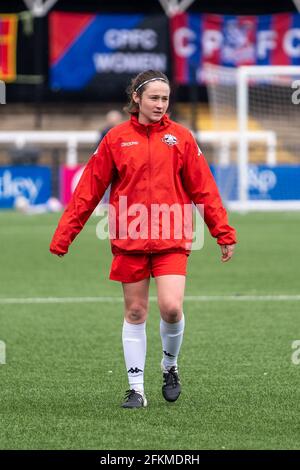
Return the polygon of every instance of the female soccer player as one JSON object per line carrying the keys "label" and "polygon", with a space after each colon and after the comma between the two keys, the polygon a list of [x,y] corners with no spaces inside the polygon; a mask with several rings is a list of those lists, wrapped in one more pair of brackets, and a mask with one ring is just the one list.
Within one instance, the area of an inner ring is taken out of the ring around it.
{"label": "female soccer player", "polygon": [[[129,383],[129,387],[122,406],[126,408],[139,408],[147,405],[144,389],[144,371],[146,352],[146,320],[148,312],[148,300],[150,277],[155,277],[158,305],[161,317],[160,328],[163,355],[161,366],[163,377],[162,394],[167,401],[176,401],[181,392],[177,361],[183,337],[185,321],[183,311],[183,306],[187,261],[192,246],[190,232],[185,230],[187,217],[181,215],[184,207],[200,204],[204,205],[204,219],[211,233],[221,248],[223,263],[231,259],[236,241],[234,229],[228,225],[227,215],[208,164],[189,130],[171,120],[166,113],[169,103],[170,85],[167,77],[161,72],[149,70],[134,77],[128,90],[129,100],[127,110],[130,114],[129,120],[115,127],[108,132],[89,161],[77,186],[70,202],[62,216],[51,243],[50,252],[62,256],[68,252],[68,247],[80,231],[103,196],[106,189],[111,184],[109,221],[114,233],[110,234],[113,259],[109,279],[122,282],[125,314],[122,336],[124,354]],[[163,220],[157,217],[157,207],[161,208]],[[163,219],[169,210],[169,226]],[[116,220],[111,224],[114,214]]]}

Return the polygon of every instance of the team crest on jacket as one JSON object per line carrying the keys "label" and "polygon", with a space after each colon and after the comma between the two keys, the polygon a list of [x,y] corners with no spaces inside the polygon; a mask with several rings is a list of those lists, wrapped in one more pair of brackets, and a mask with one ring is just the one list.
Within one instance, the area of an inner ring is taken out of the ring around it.
{"label": "team crest on jacket", "polygon": [[165,134],[162,139],[163,142],[170,146],[172,146],[178,143],[178,139],[174,136],[171,134]]}

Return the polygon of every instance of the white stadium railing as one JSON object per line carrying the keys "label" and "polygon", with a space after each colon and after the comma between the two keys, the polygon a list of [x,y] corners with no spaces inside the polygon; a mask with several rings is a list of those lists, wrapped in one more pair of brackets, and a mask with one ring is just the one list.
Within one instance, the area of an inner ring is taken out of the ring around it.
{"label": "white stadium railing", "polygon": [[[78,146],[81,144],[97,144],[101,137],[100,133],[96,131],[0,131],[0,144],[9,144],[15,146],[15,148],[22,149],[28,144],[63,144],[66,148],[66,165],[72,167],[78,163]],[[239,143],[239,133],[235,131],[200,131],[196,133],[196,137],[200,145],[205,143],[217,145],[218,149],[219,165],[230,165],[230,145]],[[262,142],[266,144],[266,163],[271,166],[276,164],[276,134],[271,131],[247,131],[246,136],[248,143],[257,142]]]}
{"label": "white stadium railing", "polygon": [[[197,140],[201,143],[212,143],[218,146],[218,162],[222,165],[230,165],[230,145],[239,143],[239,131],[201,131],[196,134]],[[248,131],[246,134],[247,143],[266,143],[266,161],[267,165],[274,166],[277,162],[276,151],[277,141],[275,132],[271,131]]]}
{"label": "white stadium railing", "polygon": [[0,131],[0,144],[13,144],[15,148],[22,149],[28,144],[34,143],[35,144],[62,144],[66,146],[66,164],[71,167],[76,165],[78,162],[78,144],[95,144],[101,139],[101,134],[96,131]]}

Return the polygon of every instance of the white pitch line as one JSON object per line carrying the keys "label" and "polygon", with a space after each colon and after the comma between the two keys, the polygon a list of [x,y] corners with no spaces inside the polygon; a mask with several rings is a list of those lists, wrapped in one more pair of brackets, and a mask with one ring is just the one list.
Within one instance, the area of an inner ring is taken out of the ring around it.
{"label": "white pitch line", "polygon": [[281,294],[277,295],[228,295],[194,296],[189,296],[185,297],[186,300],[191,301],[300,301],[300,295],[294,295]]}
{"label": "white pitch line", "polygon": [[[88,303],[123,302],[123,297],[116,297],[53,297],[19,298],[0,298],[0,304],[35,304],[68,303]],[[184,302],[201,302],[246,301],[246,302],[250,301],[300,301],[300,295],[224,295],[190,296],[185,296]],[[150,296],[149,301],[157,301],[157,297]]]}

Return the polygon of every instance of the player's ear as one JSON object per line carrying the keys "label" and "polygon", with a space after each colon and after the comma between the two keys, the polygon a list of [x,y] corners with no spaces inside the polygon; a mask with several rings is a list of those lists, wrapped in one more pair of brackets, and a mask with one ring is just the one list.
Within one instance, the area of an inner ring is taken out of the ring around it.
{"label": "player's ear", "polygon": [[141,103],[140,102],[140,98],[136,92],[133,92],[132,97],[133,101],[137,104]]}

